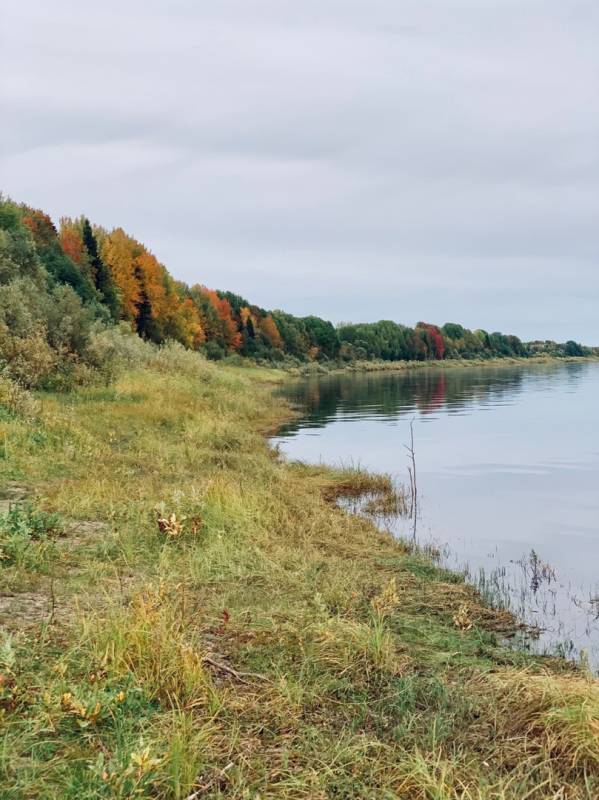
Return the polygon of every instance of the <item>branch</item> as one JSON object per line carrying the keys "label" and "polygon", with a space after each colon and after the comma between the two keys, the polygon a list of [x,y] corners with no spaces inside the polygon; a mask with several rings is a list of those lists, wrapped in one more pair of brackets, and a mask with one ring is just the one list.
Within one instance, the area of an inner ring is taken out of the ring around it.
{"label": "branch", "polygon": [[240,682],[248,685],[250,681],[246,679],[252,679],[268,682],[271,680],[266,676],[262,674],[250,672],[240,672],[221,662],[218,662],[208,656],[204,656],[201,661],[215,669],[230,675]]}

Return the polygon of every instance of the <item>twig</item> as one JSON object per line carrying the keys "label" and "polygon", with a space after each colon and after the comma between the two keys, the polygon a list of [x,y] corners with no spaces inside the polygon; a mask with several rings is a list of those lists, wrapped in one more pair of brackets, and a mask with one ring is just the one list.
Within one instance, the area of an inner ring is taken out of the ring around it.
{"label": "twig", "polygon": [[411,464],[408,469],[410,480],[410,516],[413,520],[413,538],[416,539],[417,514],[418,510],[418,498],[417,481],[416,464],[414,442],[414,419],[412,418],[410,422],[410,445],[404,445],[410,457]]}
{"label": "twig", "polygon": [[250,678],[267,682],[271,680],[266,676],[258,673],[248,672],[240,672],[225,664],[216,661],[208,656],[203,656],[202,662],[216,669],[232,676],[241,683],[248,684]]}
{"label": "twig", "polygon": [[[190,794],[185,800],[197,800],[202,794],[213,786],[215,779],[216,778],[212,778],[211,780],[199,786],[199,788]],[[221,778],[225,775],[226,772],[234,766],[234,762],[229,762],[218,774],[216,777]]]}
{"label": "twig", "polygon": [[54,620],[56,605],[55,595],[54,588],[54,578],[52,575],[50,582],[50,595],[51,605],[50,612],[48,620],[48,624],[53,624]]}

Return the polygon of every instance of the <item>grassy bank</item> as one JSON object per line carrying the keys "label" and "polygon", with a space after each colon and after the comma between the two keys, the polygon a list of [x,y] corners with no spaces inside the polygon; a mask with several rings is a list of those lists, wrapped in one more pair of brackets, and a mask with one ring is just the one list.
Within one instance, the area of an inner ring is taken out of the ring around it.
{"label": "grassy bank", "polygon": [[360,491],[389,492],[386,479],[283,463],[274,456],[264,437],[290,413],[270,389],[281,373],[213,366],[190,354],[181,354],[175,363],[159,359],[145,370],[124,374],[113,387],[81,389],[69,395],[13,399],[0,419],[0,465],[5,511],[1,522],[0,671],[0,797],[5,798],[337,798],[429,798],[433,800],[595,798],[599,791],[599,687],[592,679],[561,662],[528,657],[499,646],[512,620],[483,606],[472,589],[363,520],[340,511],[333,500]]}
{"label": "grassy bank", "polygon": [[315,362],[299,367],[289,368],[288,372],[298,375],[327,374],[333,372],[359,372],[406,371],[428,369],[442,370],[460,368],[471,368],[542,365],[557,366],[561,364],[574,363],[599,362],[599,356],[569,357],[553,357],[545,355],[526,357],[509,357],[478,359],[452,359],[417,361],[413,360],[407,361],[359,360],[343,364],[336,362]]}

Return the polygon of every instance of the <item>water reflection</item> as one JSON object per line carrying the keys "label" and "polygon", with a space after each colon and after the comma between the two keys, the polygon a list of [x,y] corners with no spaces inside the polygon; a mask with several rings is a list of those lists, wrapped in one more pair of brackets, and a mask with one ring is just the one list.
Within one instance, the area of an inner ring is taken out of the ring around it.
{"label": "water reflection", "polygon": [[[314,462],[354,464],[393,474],[403,484],[407,479],[405,445],[409,440],[410,420],[415,419],[415,442],[420,498],[419,540],[433,542],[443,552],[446,564],[463,571],[489,596],[498,597],[539,632],[534,649],[577,655],[584,648],[599,666],[599,594],[597,568],[599,561],[599,436],[595,421],[599,384],[599,364],[574,363],[545,366],[452,369],[445,371],[426,369],[397,373],[341,374],[303,380],[286,387],[284,391],[303,412],[283,430],[276,441],[288,457]],[[401,520],[387,521],[399,535],[409,534]]]}

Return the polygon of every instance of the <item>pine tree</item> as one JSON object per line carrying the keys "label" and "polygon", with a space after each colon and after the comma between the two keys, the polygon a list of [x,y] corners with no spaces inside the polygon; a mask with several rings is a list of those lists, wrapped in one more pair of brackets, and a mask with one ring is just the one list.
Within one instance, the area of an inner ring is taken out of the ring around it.
{"label": "pine tree", "polygon": [[84,217],[82,230],[83,242],[88,252],[89,256],[90,264],[96,288],[100,294],[102,302],[107,306],[113,319],[118,320],[120,316],[120,304],[114,283],[110,271],[100,256],[98,249],[97,242],[88,219]]}
{"label": "pine tree", "polygon": [[148,294],[142,269],[138,265],[135,268],[135,276],[139,284],[139,299],[136,304],[137,312],[135,322],[136,332],[144,339],[159,342],[161,337],[159,335],[152,311],[152,305]]}

